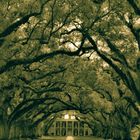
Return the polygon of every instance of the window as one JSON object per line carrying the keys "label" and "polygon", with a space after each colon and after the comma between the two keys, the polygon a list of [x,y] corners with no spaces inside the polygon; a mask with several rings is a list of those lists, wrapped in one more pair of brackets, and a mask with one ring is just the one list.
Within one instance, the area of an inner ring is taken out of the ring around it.
{"label": "window", "polygon": [[78,122],[74,122],[74,128],[78,128]]}
{"label": "window", "polygon": [[64,136],[66,136],[66,129],[64,127],[61,131],[61,135]]}
{"label": "window", "polygon": [[60,136],[60,129],[56,129],[56,135],[59,136]]}
{"label": "window", "polygon": [[62,122],[62,126],[61,124],[62,127],[66,127],[66,122]]}
{"label": "window", "polygon": [[82,129],[80,129],[79,134],[80,136],[84,136],[84,130]]}
{"label": "window", "polygon": [[56,122],[56,127],[60,127],[60,122]]}
{"label": "window", "polygon": [[74,136],[78,136],[78,129],[74,129],[74,134],[73,132]]}
{"label": "window", "polygon": [[71,129],[72,125],[72,122],[70,122],[72,121],[68,122],[68,127],[70,127]]}

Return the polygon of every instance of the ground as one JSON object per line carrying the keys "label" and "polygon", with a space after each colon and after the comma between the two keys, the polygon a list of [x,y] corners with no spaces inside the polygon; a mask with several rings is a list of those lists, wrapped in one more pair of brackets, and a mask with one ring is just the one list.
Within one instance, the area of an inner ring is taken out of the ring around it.
{"label": "ground", "polygon": [[103,140],[105,139],[93,137],[75,137],[69,136],[67,137],[42,137],[41,140]]}

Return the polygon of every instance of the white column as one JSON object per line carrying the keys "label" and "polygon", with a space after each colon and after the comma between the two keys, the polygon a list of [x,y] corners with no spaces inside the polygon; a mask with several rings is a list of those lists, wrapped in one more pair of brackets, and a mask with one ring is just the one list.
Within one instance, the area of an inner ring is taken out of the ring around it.
{"label": "white column", "polygon": [[78,137],[80,133],[80,122],[78,120]]}

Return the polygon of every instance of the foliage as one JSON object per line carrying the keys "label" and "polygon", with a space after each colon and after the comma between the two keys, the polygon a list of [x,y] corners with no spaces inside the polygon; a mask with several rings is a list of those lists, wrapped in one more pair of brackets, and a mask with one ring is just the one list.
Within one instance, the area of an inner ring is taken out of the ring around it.
{"label": "foliage", "polygon": [[[0,18],[1,16],[0,27],[0,94],[1,116],[9,127],[16,121],[24,120],[28,119],[32,122],[34,126],[47,119],[53,114],[65,110],[73,109],[78,111],[82,114],[81,118],[85,116],[87,121],[91,128],[98,130],[102,129],[101,133],[96,134],[100,136],[118,138],[122,139],[127,137],[130,133],[134,118],[139,118],[140,112],[139,106],[140,100],[140,73],[139,69],[140,45],[140,4],[138,0],[115,0],[111,1],[107,0],[74,0],[76,1],[62,0],[1,0],[0,5]],[[115,133],[117,130],[117,136]]]}

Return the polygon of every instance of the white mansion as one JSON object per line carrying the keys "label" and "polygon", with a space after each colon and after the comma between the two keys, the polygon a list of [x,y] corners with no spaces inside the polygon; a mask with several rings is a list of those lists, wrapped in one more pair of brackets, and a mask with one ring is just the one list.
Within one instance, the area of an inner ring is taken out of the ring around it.
{"label": "white mansion", "polygon": [[68,112],[63,112],[61,117],[58,117],[49,129],[48,131],[48,135],[53,136],[88,136],[92,135],[92,131],[91,130],[88,126],[88,125],[84,123],[77,120],[76,120],[75,116],[75,112],[70,111]]}

